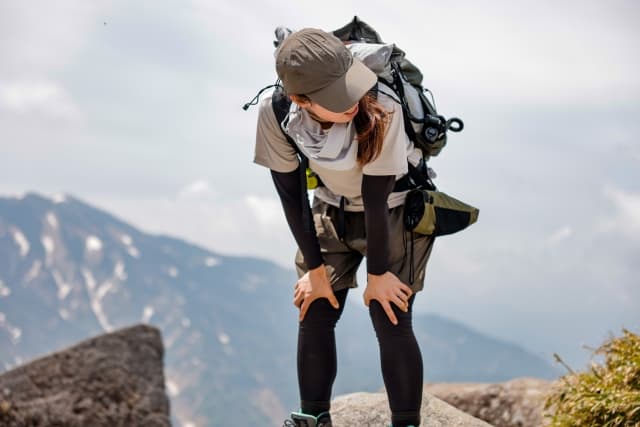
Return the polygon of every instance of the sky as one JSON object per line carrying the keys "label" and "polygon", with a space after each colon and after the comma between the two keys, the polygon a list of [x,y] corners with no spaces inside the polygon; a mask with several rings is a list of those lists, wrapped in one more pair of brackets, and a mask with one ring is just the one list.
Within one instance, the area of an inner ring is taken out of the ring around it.
{"label": "sky", "polygon": [[[480,208],[479,222],[460,234],[438,238],[428,265],[425,290],[416,297],[415,311],[441,314],[492,336],[513,341],[553,363],[554,351],[575,368],[583,368],[593,348],[623,327],[640,330],[640,145],[638,140],[640,104],[640,5],[627,1],[404,1],[389,9],[387,1],[332,1],[316,2],[166,0],[144,1],[4,1],[0,2],[0,196],[14,196],[33,191],[49,196],[65,192],[106,210],[146,231],[180,237],[223,254],[260,256],[292,269],[295,246],[267,170],[252,163],[257,109],[241,110],[259,89],[275,81],[273,32],[276,27],[338,29],[356,15],[378,30],[385,42],[395,42],[420,69],[442,115],[463,118],[465,131],[451,135],[443,152],[430,160],[439,189]],[[363,272],[358,290],[352,292],[351,306],[362,306]]]}

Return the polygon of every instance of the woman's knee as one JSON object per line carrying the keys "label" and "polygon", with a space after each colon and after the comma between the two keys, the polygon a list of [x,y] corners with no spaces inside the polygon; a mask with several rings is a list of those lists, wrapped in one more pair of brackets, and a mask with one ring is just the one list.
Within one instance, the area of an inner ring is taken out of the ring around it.
{"label": "woman's knee", "polygon": [[379,338],[382,336],[392,336],[413,335],[412,320],[412,307],[415,294],[409,298],[409,309],[406,313],[394,304],[390,303],[391,308],[399,324],[394,325],[389,318],[381,303],[376,300],[372,300],[369,305],[369,312],[375,331]]}
{"label": "woman's knee", "polygon": [[334,328],[344,309],[348,288],[334,292],[340,306],[337,310],[333,307],[327,298],[320,298],[313,301],[310,305],[303,320],[300,324],[301,327],[313,327]]}

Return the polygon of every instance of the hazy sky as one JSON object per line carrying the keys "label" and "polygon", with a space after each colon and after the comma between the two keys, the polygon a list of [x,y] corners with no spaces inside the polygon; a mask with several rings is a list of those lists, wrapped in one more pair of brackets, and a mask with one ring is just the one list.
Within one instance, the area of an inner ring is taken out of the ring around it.
{"label": "hazy sky", "polygon": [[[66,192],[109,211],[146,231],[179,236],[225,254],[258,255],[293,269],[294,245],[267,170],[252,164],[256,111],[240,109],[260,88],[275,81],[272,40],[274,27],[283,24],[295,29],[311,26],[333,31],[357,15],[377,29],[386,42],[396,42],[425,73],[425,85],[434,92],[439,113],[464,119],[466,130],[452,136],[441,155],[431,160],[440,189],[481,208],[479,222],[463,233],[438,239],[428,270],[426,287],[416,300],[416,311],[440,313],[491,335],[515,341],[551,361],[554,350],[575,364],[583,364],[589,353],[580,345],[598,345],[609,331],[619,336],[622,327],[640,329],[640,119],[640,52],[639,7],[635,1],[504,1],[400,2],[327,0],[322,2],[228,1],[35,1],[3,0],[0,4],[0,196],[36,191],[48,195]],[[350,305],[361,305],[362,283]]]}

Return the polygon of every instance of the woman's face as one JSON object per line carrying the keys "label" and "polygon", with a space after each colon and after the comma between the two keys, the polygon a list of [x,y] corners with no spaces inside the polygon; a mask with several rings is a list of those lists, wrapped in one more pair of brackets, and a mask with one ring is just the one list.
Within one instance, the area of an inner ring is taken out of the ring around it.
{"label": "woman's face", "polygon": [[303,108],[310,112],[318,118],[324,121],[336,123],[345,123],[351,121],[356,115],[358,111],[358,103],[354,104],[351,108],[343,112],[333,112],[324,108],[316,103],[312,103],[306,100],[294,96],[290,99],[302,108]]}

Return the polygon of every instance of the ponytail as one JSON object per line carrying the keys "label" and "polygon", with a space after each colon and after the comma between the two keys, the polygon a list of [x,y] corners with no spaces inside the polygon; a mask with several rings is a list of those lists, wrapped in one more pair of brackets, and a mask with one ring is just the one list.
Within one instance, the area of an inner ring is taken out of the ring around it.
{"label": "ponytail", "polygon": [[391,117],[392,113],[385,110],[372,94],[368,93],[359,101],[358,112],[354,118],[354,123],[357,133],[358,149],[357,157],[358,163],[362,166],[375,160],[381,152],[386,129]]}

